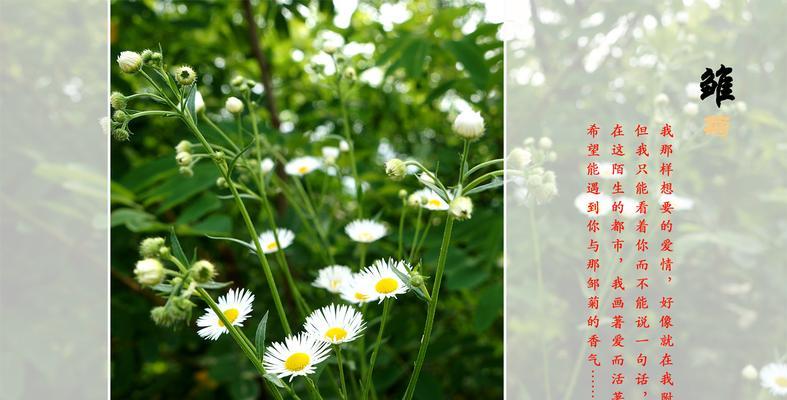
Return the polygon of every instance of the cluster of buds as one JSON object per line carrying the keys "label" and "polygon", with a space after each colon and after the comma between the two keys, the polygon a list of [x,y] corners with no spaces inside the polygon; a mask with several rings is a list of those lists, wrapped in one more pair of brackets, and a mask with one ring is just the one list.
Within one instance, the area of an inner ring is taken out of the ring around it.
{"label": "cluster of buds", "polygon": [[239,75],[233,78],[230,82],[231,86],[236,90],[243,94],[247,93],[258,83],[253,80]]}
{"label": "cluster of buds", "polygon": [[[168,260],[174,262],[175,260],[166,244],[165,239],[160,237],[145,238],[140,244],[139,251],[141,258],[136,264],[134,271],[136,280],[142,285],[164,293],[167,300],[163,306],[154,307],[151,311],[151,318],[159,326],[172,326],[190,319],[192,309],[196,305],[190,300],[200,285],[212,283],[217,274],[216,267],[208,261],[204,260],[197,261],[190,265],[187,270],[175,271],[165,268],[163,262]],[[167,281],[167,276],[173,276]]]}
{"label": "cluster of buds", "polygon": [[532,200],[539,204],[547,203],[558,194],[555,174],[552,170],[547,170],[542,166],[548,162],[554,162],[557,158],[557,153],[552,149],[553,143],[549,137],[541,137],[540,139],[528,138],[523,142],[523,146],[514,148],[507,157],[507,169],[519,171],[523,174],[514,180],[520,187],[520,192],[526,200]]}
{"label": "cluster of buds", "polygon": [[191,152],[192,145],[189,141],[183,140],[177,144],[175,148],[176,152],[175,159],[179,167],[179,172],[183,175],[189,177],[193,176],[193,171],[192,167],[195,162]]}
{"label": "cluster of buds", "polygon": [[125,95],[119,92],[113,92],[110,96],[110,104],[115,110],[112,115],[111,124],[111,131],[113,136],[116,140],[123,141],[129,140],[130,136],[130,131],[128,130],[129,114],[125,111],[126,109],[128,100]]}

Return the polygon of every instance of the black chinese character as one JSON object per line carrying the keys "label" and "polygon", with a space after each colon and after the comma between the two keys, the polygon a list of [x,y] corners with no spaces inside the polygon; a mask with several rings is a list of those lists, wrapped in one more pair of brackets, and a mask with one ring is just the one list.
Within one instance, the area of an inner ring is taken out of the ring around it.
{"label": "black chinese character", "polygon": [[[720,108],[720,105],[723,100],[734,100],[735,98],[732,94],[733,78],[729,75],[732,71],[732,67],[725,67],[722,63],[720,67],[715,73],[710,68],[706,68],[705,72],[701,76],[702,82],[699,84],[702,92],[701,97],[701,101],[715,93],[716,106]],[[718,77],[718,82],[713,78]]]}

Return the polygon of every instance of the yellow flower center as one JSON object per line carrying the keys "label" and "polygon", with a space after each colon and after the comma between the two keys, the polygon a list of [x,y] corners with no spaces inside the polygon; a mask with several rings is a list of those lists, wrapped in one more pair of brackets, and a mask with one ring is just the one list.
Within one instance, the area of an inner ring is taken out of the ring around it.
{"label": "yellow flower center", "polygon": [[338,341],[344,339],[347,335],[347,331],[344,329],[340,327],[333,327],[329,329],[328,329],[326,333],[325,332],[325,337],[333,341]]}
{"label": "yellow flower center", "polygon": [[332,279],[331,281],[330,279],[329,286],[333,289],[334,289],[338,288],[341,284],[341,280],[339,279]]}
{"label": "yellow flower center", "polygon": [[266,245],[266,249],[269,250],[276,250],[277,248],[276,242],[274,241]]}
{"label": "yellow flower center", "polygon": [[387,277],[381,279],[377,282],[375,286],[375,290],[379,293],[386,294],[393,292],[398,288],[398,282],[392,278]]}
{"label": "yellow flower center", "polygon": [[785,376],[779,376],[781,377],[777,377],[775,380],[776,385],[782,388],[787,388],[787,377]]}
{"label": "yellow flower center", "polygon": [[[224,315],[228,321],[232,324],[237,318],[239,314],[239,311],[235,308],[231,308],[224,311],[223,312]],[[220,327],[225,327],[225,325],[221,319],[219,319],[218,323]]]}
{"label": "yellow flower center", "polygon": [[440,207],[442,206],[442,202],[440,200],[434,199],[432,199],[428,201],[428,204],[435,207]]}
{"label": "yellow flower center", "polygon": [[289,356],[285,362],[284,367],[289,371],[293,372],[297,372],[302,370],[307,367],[310,360],[309,354],[298,352]]}
{"label": "yellow flower center", "polygon": [[356,292],[354,296],[356,300],[363,301],[367,300],[368,298],[369,297],[364,294],[359,292]]}
{"label": "yellow flower center", "polygon": [[302,166],[297,169],[298,173],[303,174],[307,174],[305,173],[309,172],[309,168],[306,166]]}
{"label": "yellow flower center", "polygon": [[366,231],[364,231],[359,233],[359,239],[363,241],[371,241],[375,238],[373,236],[370,232]]}

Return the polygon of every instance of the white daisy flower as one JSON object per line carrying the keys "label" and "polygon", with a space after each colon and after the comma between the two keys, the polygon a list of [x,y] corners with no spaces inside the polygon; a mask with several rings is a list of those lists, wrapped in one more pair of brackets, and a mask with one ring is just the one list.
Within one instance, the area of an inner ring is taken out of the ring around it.
{"label": "white daisy flower", "polygon": [[263,366],[266,372],[273,374],[280,378],[290,377],[289,381],[298,376],[305,376],[314,373],[316,369],[316,365],[328,358],[330,351],[330,346],[326,343],[318,341],[312,337],[304,333],[287,337],[283,342],[275,342],[268,346],[263,357]]}
{"label": "white daisy flower", "polygon": [[759,372],[762,387],[769,390],[774,396],[787,396],[787,364],[781,363],[773,363],[766,365]]}
{"label": "white daisy flower", "polygon": [[[279,250],[272,230],[268,230],[260,234],[259,239],[260,245],[264,253],[267,254],[273,253]],[[291,245],[295,236],[291,230],[284,228],[278,228],[276,231],[281,249],[284,249]],[[253,244],[251,247],[254,248]]]}
{"label": "white daisy flower", "polygon": [[319,269],[318,276],[312,284],[313,286],[325,289],[333,293],[340,293],[344,287],[352,281],[353,277],[351,269],[346,266],[338,265],[333,265]]}
{"label": "white daisy flower", "polygon": [[[613,202],[612,198],[604,194],[597,195],[590,193],[583,193],[576,197],[574,203],[575,207],[582,213],[588,216],[602,216],[610,212]],[[598,215],[595,211],[591,212],[588,211],[588,203],[598,201]]]}
{"label": "white daisy flower", "polygon": [[288,175],[295,176],[303,176],[308,174],[321,167],[323,163],[317,158],[309,156],[305,156],[303,157],[298,157],[291,160],[285,165],[285,171]]}
{"label": "white daisy flower", "polygon": [[370,287],[361,280],[359,274],[353,274],[351,278],[341,289],[341,296],[343,300],[353,304],[363,304],[373,300],[371,291],[369,291]]}
{"label": "white daisy flower", "polygon": [[[356,193],[355,181],[352,176],[343,176],[341,182],[343,191],[348,195],[355,197]],[[368,182],[361,181],[361,189],[364,193],[368,190],[370,186]]]}
{"label": "white daisy flower", "polygon": [[[219,297],[217,304],[219,308],[227,319],[234,326],[243,326],[243,322],[248,318],[252,310],[252,304],[254,300],[254,295],[249,291],[245,289],[232,289],[224,296]],[[198,333],[201,337],[211,340],[217,340],[222,334],[230,332],[215,312],[209,306],[203,315],[197,319],[197,326],[201,327]]]}
{"label": "white daisy flower", "polygon": [[349,223],[345,228],[345,232],[353,241],[364,243],[370,243],[380,239],[387,234],[387,228],[382,223],[369,219],[362,219],[360,220],[355,220]]}
{"label": "white daisy flower", "polygon": [[323,158],[327,164],[331,164],[335,163],[340,154],[340,151],[338,147],[328,146],[324,146],[321,150]]}
{"label": "white daisy flower", "polygon": [[361,271],[357,276],[358,284],[364,287],[371,297],[369,301],[374,300],[381,302],[388,298],[395,298],[397,295],[406,293],[408,289],[407,285],[402,281],[394,271],[394,268],[405,275],[409,274],[409,266],[403,261],[399,261],[391,259],[385,260],[380,259],[376,261],[370,266]]}
{"label": "white daisy flower", "polygon": [[441,211],[448,210],[450,206],[449,203],[442,199],[437,193],[432,190],[428,188],[424,188],[413,193],[411,196],[422,199],[421,203],[420,203],[423,208],[434,211]]}
{"label": "white daisy flower", "polygon": [[351,306],[332,304],[315,311],[307,317],[304,327],[305,332],[315,339],[326,343],[337,344],[350,342],[357,338],[360,333],[365,329],[365,325],[362,315]]}

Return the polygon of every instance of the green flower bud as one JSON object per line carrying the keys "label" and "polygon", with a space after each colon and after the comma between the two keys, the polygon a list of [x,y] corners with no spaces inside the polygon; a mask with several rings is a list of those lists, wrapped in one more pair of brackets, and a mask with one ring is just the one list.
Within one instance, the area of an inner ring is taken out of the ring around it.
{"label": "green flower bud", "polygon": [[406,163],[399,159],[395,158],[390,160],[385,163],[385,170],[387,175],[394,180],[398,181],[404,178],[406,174]]}
{"label": "green flower bud", "polygon": [[152,258],[146,258],[137,262],[134,271],[133,271],[138,282],[143,285],[154,286],[160,283],[164,277],[164,268],[162,264],[158,259]]}
{"label": "green flower bud", "polygon": [[141,52],[141,56],[142,60],[145,64],[147,64],[151,61],[153,53],[150,49],[146,49]]}
{"label": "green flower bud", "polygon": [[472,218],[473,204],[469,197],[462,196],[458,196],[452,200],[449,208],[449,212],[458,220],[464,220]]}
{"label": "green flower bud", "polygon": [[110,102],[111,106],[117,110],[124,110],[127,105],[127,100],[125,96],[121,93],[116,91],[111,94],[110,98]]}
{"label": "green flower bud", "polygon": [[115,139],[119,141],[125,141],[129,140],[130,136],[130,135],[129,131],[121,127],[113,130],[112,134]]}
{"label": "green flower bud", "polygon": [[192,146],[190,142],[186,140],[183,140],[177,144],[175,148],[177,153],[184,152],[190,152],[192,148]]}
{"label": "green flower bud", "polygon": [[193,172],[192,168],[187,166],[184,166],[179,168],[179,173],[187,177],[191,177],[193,176]]}
{"label": "green flower bud", "polygon": [[158,256],[160,249],[165,245],[165,239],[161,237],[151,237],[143,240],[140,244],[139,250],[140,254],[143,258],[153,258]]}
{"label": "green flower bud", "polygon": [[209,282],[215,277],[217,273],[214,265],[208,261],[204,260],[199,260],[192,265],[190,269],[191,271],[191,277],[198,283],[204,283]]}
{"label": "green flower bud", "polygon": [[166,326],[171,326],[174,322],[170,317],[165,307],[163,306],[159,306],[152,309],[150,314],[152,319],[156,325],[163,326],[168,327]]}
{"label": "green flower bud", "polygon": [[400,189],[398,193],[398,197],[401,199],[403,199],[407,198],[408,194],[408,192],[404,189]]}
{"label": "green flower bud", "polygon": [[124,51],[119,54],[117,58],[117,62],[119,66],[123,72],[132,74],[137,72],[141,69],[142,65],[142,58],[140,54],[132,51]]}
{"label": "green flower bud", "polygon": [[354,82],[357,78],[357,74],[355,69],[351,67],[349,67],[345,69],[344,74],[344,78],[352,82]]}
{"label": "green flower bud", "polygon": [[184,86],[188,86],[194,83],[197,77],[195,71],[191,67],[187,66],[180,66],[175,71],[175,78],[179,85]]}
{"label": "green flower bud", "polygon": [[164,246],[162,246],[159,250],[159,254],[161,258],[164,258],[169,257],[170,253],[170,249],[168,247]]}
{"label": "green flower bud", "polygon": [[113,115],[113,121],[121,123],[127,121],[129,116],[125,111],[121,110],[117,110]]}
{"label": "green flower bud", "polygon": [[416,271],[412,271],[410,274],[410,285],[414,287],[419,287],[423,285],[424,285],[425,281],[424,277]]}
{"label": "green flower bud", "polygon": [[157,52],[153,52],[151,56],[150,63],[151,66],[155,66],[156,67],[160,66],[163,59],[163,57],[161,53]]}
{"label": "green flower bud", "polygon": [[216,181],[216,185],[220,188],[228,188],[228,185],[226,179],[223,177],[218,177]]}
{"label": "green flower bud", "polygon": [[185,152],[180,152],[178,153],[177,153],[175,158],[177,163],[182,167],[186,167],[190,165],[192,161],[192,158],[191,153]]}

